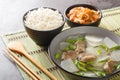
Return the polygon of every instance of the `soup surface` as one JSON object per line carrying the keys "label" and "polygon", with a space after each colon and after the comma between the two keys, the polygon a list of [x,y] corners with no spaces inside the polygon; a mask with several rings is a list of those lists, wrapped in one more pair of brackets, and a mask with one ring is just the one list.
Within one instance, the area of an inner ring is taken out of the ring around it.
{"label": "soup surface", "polygon": [[55,54],[55,56],[56,60],[60,60],[60,66],[64,69],[69,72],[71,72],[77,75],[84,76],[95,77],[102,76],[106,76],[106,75],[111,73],[115,71],[116,70],[120,69],[120,46],[111,39],[108,37],[104,37],[93,35],[86,35],[84,36],[78,35],[74,36],[70,36],[64,41],[63,41],[59,44],[59,48]]}

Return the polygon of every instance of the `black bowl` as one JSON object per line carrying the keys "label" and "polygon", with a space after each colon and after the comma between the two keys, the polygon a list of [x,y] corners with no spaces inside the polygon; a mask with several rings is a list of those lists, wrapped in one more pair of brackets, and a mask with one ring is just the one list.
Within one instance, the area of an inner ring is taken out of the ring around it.
{"label": "black bowl", "polygon": [[104,80],[109,79],[109,78],[114,76],[118,74],[116,73],[119,73],[120,71],[116,71],[111,74],[108,75],[103,77],[91,77],[79,76],[69,72],[63,69],[60,65],[60,60],[56,60],[54,55],[56,55],[54,54],[58,51],[59,47],[59,43],[65,40],[68,36],[79,35],[79,34],[81,35],[92,34],[101,36],[105,37],[109,37],[110,38],[118,44],[120,44],[120,37],[114,34],[114,33],[102,28],[97,27],[93,26],[89,27],[90,26],[85,26],[83,27],[84,26],[80,27],[71,28],[62,32],[55,37],[52,41],[48,49],[48,52],[52,60],[60,70],[66,74],[68,74],[66,75],[70,77],[74,79],[72,80]]}
{"label": "black bowl", "polygon": [[[71,27],[75,27],[86,26],[93,26],[97,27],[100,23],[102,16],[102,14],[100,10],[96,7],[92,5],[86,4],[77,4],[73,5],[69,7],[65,10],[65,16],[67,24]],[[76,8],[74,7],[83,7],[88,8],[92,10],[98,11],[100,15],[99,19],[95,22],[87,24],[82,24],[71,21],[67,16],[67,15],[72,8]]]}
{"label": "black bowl", "polygon": [[[36,10],[39,8],[35,8],[33,9],[32,9],[26,12],[23,17],[23,22],[25,29],[27,33],[33,41],[37,44],[41,46],[48,46],[53,38],[59,33],[60,33],[63,28],[65,21],[65,20],[61,12],[59,10],[59,12],[62,16],[63,22],[60,27],[59,25],[57,28],[50,30],[45,30],[45,31],[33,29],[25,25],[24,20],[26,20],[25,17],[27,14],[28,13],[31,11]],[[47,7],[43,7],[43,8],[47,8],[52,10],[55,11],[57,10],[58,11],[57,9]]]}

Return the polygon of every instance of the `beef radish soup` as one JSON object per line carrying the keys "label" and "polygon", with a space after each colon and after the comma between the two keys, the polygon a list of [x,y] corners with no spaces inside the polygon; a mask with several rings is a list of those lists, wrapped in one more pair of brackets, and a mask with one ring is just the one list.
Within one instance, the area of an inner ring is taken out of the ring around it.
{"label": "beef radish soup", "polygon": [[113,41],[111,38],[107,37],[100,36],[96,35],[87,34],[83,36],[79,35],[76,35],[67,37],[64,41],[60,42],[58,46],[58,49],[54,56],[55,56],[55,59],[59,61],[60,59],[60,66],[64,69],[69,72],[71,72],[77,75],[91,77],[98,77],[105,76],[114,72],[115,71],[120,69],[120,45]]}

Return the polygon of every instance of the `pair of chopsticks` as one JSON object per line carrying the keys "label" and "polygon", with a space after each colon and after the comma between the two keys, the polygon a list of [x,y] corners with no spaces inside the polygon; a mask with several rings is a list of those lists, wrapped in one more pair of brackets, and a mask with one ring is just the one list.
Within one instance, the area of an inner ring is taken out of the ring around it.
{"label": "pair of chopsticks", "polygon": [[21,68],[34,80],[42,80],[40,76],[38,75],[32,70],[28,67],[16,56],[15,57],[15,53],[14,55],[8,48],[7,50],[3,50],[7,55],[8,56],[19,66],[21,67],[19,68]]}
{"label": "pair of chopsticks", "polygon": [[25,49],[23,44],[22,43],[18,41],[13,41],[15,42],[10,42],[7,46],[9,50],[14,52],[18,52],[18,53],[23,55],[27,58],[37,67],[43,72],[50,78],[52,79],[50,80],[58,80],[56,77],[45,68],[43,67],[45,66],[43,66],[38,62],[31,56],[27,53]]}

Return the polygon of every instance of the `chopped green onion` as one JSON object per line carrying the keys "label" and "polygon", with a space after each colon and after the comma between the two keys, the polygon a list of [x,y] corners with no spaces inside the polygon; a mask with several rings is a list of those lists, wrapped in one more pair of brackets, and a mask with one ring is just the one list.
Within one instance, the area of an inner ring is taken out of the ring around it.
{"label": "chopped green onion", "polygon": [[87,70],[87,69],[83,67],[78,64],[76,65],[79,70],[86,72]]}
{"label": "chopped green onion", "polygon": [[91,61],[90,62],[86,62],[86,64],[90,65],[95,63]]}
{"label": "chopped green onion", "polygon": [[72,61],[74,62],[73,63],[76,65],[78,64],[78,60],[76,59]]}
{"label": "chopped green onion", "polygon": [[103,63],[107,62],[110,58],[108,57],[102,60],[98,61],[99,63]]}
{"label": "chopped green onion", "polygon": [[78,40],[75,39],[67,39],[66,42],[73,44]]}
{"label": "chopped green onion", "polygon": [[84,67],[87,65],[83,62],[79,61],[78,64]]}
{"label": "chopped green onion", "polygon": [[69,47],[67,47],[63,50],[66,51],[70,50]]}
{"label": "chopped green onion", "polygon": [[106,73],[103,71],[94,71],[94,73],[98,76],[106,76]]}
{"label": "chopped green onion", "polygon": [[84,76],[84,73],[78,72],[74,73],[74,74],[82,76]]}
{"label": "chopped green onion", "polygon": [[87,70],[92,71],[96,71],[96,69],[92,66],[87,66],[87,68],[86,66]]}
{"label": "chopped green onion", "polygon": [[109,48],[104,44],[101,45],[93,47],[95,48],[100,47],[106,51],[108,52],[109,50]]}
{"label": "chopped green onion", "polygon": [[100,45],[104,50],[108,52],[109,49],[108,48],[105,44],[101,45]]}
{"label": "chopped green onion", "polygon": [[85,37],[80,37],[76,40],[79,41],[85,41]]}
{"label": "chopped green onion", "polygon": [[115,46],[109,49],[112,51],[117,50],[120,50],[120,46]]}
{"label": "chopped green onion", "polygon": [[116,68],[117,70],[120,69],[120,63],[118,64],[117,64]]}
{"label": "chopped green onion", "polygon": [[57,52],[55,55],[56,60],[57,59],[60,59],[61,55],[61,53]]}
{"label": "chopped green onion", "polygon": [[69,46],[70,51],[71,50],[75,50],[76,48],[76,46],[71,44]]}
{"label": "chopped green onion", "polygon": [[97,52],[98,56],[99,55],[102,53],[101,49],[98,49]]}

